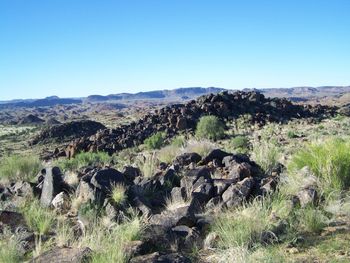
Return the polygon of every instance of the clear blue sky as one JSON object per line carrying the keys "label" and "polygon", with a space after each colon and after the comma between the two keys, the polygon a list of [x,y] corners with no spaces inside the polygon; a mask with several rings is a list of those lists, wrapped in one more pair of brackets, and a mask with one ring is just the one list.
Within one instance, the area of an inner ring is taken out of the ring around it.
{"label": "clear blue sky", "polygon": [[0,100],[18,98],[35,98],[55,95],[66,97],[141,91],[194,86],[214,86],[226,88],[252,88],[334,85],[350,85],[350,0],[344,0],[255,0],[209,0],[123,0],[0,0]]}

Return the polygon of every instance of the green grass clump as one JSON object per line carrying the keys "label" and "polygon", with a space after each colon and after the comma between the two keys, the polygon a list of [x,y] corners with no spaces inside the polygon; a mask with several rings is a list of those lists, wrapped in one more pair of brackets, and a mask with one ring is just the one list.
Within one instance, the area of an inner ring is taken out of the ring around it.
{"label": "green grass clump", "polygon": [[112,187],[110,195],[111,200],[117,205],[121,205],[125,202],[127,197],[126,194],[126,189],[124,185],[118,184],[113,184]]}
{"label": "green grass clump", "polygon": [[78,154],[73,158],[69,159],[61,159],[56,162],[56,165],[60,167],[61,169],[65,171],[70,170],[75,170],[85,166],[91,166],[89,165],[98,166],[103,166],[111,162],[113,158],[106,153],[104,152],[83,152]]}
{"label": "green grass clump", "polygon": [[22,256],[19,252],[19,242],[15,236],[6,233],[2,233],[0,239],[0,262],[3,263],[16,263],[23,262],[23,260]]}
{"label": "green grass clump", "polygon": [[26,222],[27,226],[34,232],[35,238],[35,249],[33,255],[37,256],[42,253],[44,247],[42,243],[42,236],[49,233],[49,231],[55,227],[56,216],[53,211],[46,208],[41,207],[39,201],[35,199],[30,199],[25,202],[21,208],[21,212],[22,212]]}
{"label": "green grass clump", "polygon": [[53,225],[55,221],[55,214],[50,210],[41,206],[39,201],[35,199],[27,201],[24,205],[23,204],[22,209],[21,209],[28,227],[34,232],[39,235],[43,235],[48,233],[50,229]]}
{"label": "green grass clump", "polygon": [[238,136],[237,136],[231,139],[230,144],[232,145],[233,149],[237,151],[238,152],[243,153],[247,153],[249,150],[249,139],[245,136],[240,136],[242,135]]}
{"label": "green grass clump", "polygon": [[156,155],[156,153],[152,152],[154,153],[149,153],[142,156],[138,156],[137,160],[135,162],[137,167],[139,168],[142,173],[144,177],[153,177],[155,174],[157,170],[159,164],[159,160]]}
{"label": "green grass clump", "polygon": [[313,143],[304,148],[292,156],[289,166],[290,171],[298,170],[306,166],[308,166],[313,173],[319,178],[322,190],[327,193],[333,192],[334,191],[347,189],[350,185],[350,142],[338,138],[334,138],[318,143]]}
{"label": "green grass clump", "polygon": [[139,239],[142,232],[142,228],[141,219],[135,216],[131,218],[125,220],[122,224],[110,226],[107,227],[100,222],[96,222],[93,226],[89,227],[79,243],[80,246],[86,246],[90,248],[94,251],[93,253],[91,262],[96,263],[103,263],[112,262],[121,263],[128,262],[130,256],[126,253],[125,249],[130,242]]}
{"label": "green grass clump", "polygon": [[260,142],[253,142],[253,146],[252,155],[253,160],[262,167],[265,171],[269,171],[278,164],[278,160],[280,155],[280,150],[278,146],[274,143],[271,141],[264,140]]}
{"label": "green grass clump", "polygon": [[206,139],[213,140],[215,141],[224,137],[224,124],[215,116],[205,116],[201,117],[197,125],[196,132],[196,137],[202,139]]}
{"label": "green grass clump", "polygon": [[174,137],[171,142],[171,144],[172,146],[180,148],[180,147],[184,147],[186,144],[186,138],[184,136],[180,135],[175,137]]}
{"label": "green grass clump", "polygon": [[181,153],[181,149],[177,146],[173,145],[168,145],[160,149],[160,150],[157,155],[159,160],[160,161],[166,163],[171,163],[175,158],[176,157]]}
{"label": "green grass clump", "polygon": [[0,161],[0,179],[4,179],[16,181],[20,180],[31,181],[35,176],[41,169],[42,165],[40,161],[37,157],[31,156],[27,156],[14,155],[10,156],[3,157]]}
{"label": "green grass clump", "polygon": [[219,214],[214,223],[212,230],[214,232],[219,236],[219,241],[218,246],[222,249],[229,249],[244,246],[242,247],[248,246],[249,247],[256,243],[260,243],[262,231],[269,231],[273,223],[271,220],[271,214],[274,213],[280,216],[286,216],[290,211],[285,211],[288,207],[283,199],[272,196],[268,196],[261,199],[257,199],[250,203],[234,209],[225,211]]}
{"label": "green grass clump", "polygon": [[159,149],[163,146],[165,138],[165,133],[163,132],[157,132],[157,133],[153,135],[146,139],[145,139],[144,143],[147,148],[148,149],[150,150]]}
{"label": "green grass clump", "polygon": [[322,230],[327,224],[327,217],[326,217],[324,212],[320,209],[312,206],[310,206],[303,209],[298,209],[297,214],[299,229],[301,229],[307,232],[312,233],[320,233]]}

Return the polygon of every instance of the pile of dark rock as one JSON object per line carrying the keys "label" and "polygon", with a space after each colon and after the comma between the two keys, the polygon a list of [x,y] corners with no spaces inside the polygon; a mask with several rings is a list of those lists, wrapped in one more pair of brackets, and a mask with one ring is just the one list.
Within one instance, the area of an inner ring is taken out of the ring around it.
{"label": "pile of dark rock", "polygon": [[279,122],[283,123],[293,118],[322,118],[331,115],[335,113],[335,109],[324,106],[296,105],[286,99],[276,98],[266,98],[261,94],[257,92],[245,92],[239,91],[232,93],[226,91],[221,93],[202,96],[185,104],[178,104],[165,107],[147,115],[139,121],[113,129],[108,129],[102,130],[91,136],[86,136],[72,141],[65,150],[66,156],[71,157],[76,153],[82,151],[104,151],[111,154],[117,151],[142,144],[144,140],[153,134],[159,131],[165,132],[169,138],[183,131],[190,133],[193,132],[200,117],[206,115],[213,115],[217,116],[224,121],[233,120],[244,114],[250,114],[253,122],[263,126],[268,122]]}
{"label": "pile of dark rock", "polygon": [[[101,208],[106,216],[113,222],[122,221],[130,206],[146,219],[147,226],[142,235],[142,239],[132,244],[127,248],[132,254],[131,262],[192,262],[186,255],[191,252],[192,246],[202,247],[212,221],[210,211],[216,211],[226,208],[236,207],[254,197],[265,194],[275,189],[281,172],[281,166],[267,174],[246,155],[232,154],[217,149],[210,152],[207,156],[202,157],[195,153],[186,153],[179,156],[169,165],[161,164],[153,177],[144,177],[139,169],[128,165],[121,172],[109,167],[85,167],[78,170],[79,184],[70,185],[58,167],[43,169],[37,178],[37,183],[19,182],[0,189],[0,199],[4,202],[11,202],[15,199],[30,193],[34,194],[40,201],[42,206],[54,208],[63,213],[69,213],[70,207],[68,193],[72,193],[84,203],[91,203]],[[66,257],[79,258],[76,262],[81,262],[83,257],[90,252],[89,248],[79,249],[58,247],[38,257],[36,262],[58,262],[56,258],[63,258],[70,262]],[[10,225],[14,232],[19,227],[26,227],[21,214],[14,212],[0,211],[0,232],[3,225]],[[122,205],[116,205],[108,196],[114,184],[123,184],[126,188],[127,201]],[[88,219],[78,212],[77,217],[77,226],[81,231],[76,231],[77,235],[84,232],[84,228],[89,227]],[[29,234],[24,241],[29,241]]]}
{"label": "pile of dark rock", "polygon": [[71,140],[85,136],[90,136],[94,134],[100,130],[106,129],[106,127],[101,123],[89,120],[82,120],[80,121],[76,121],[68,122],[63,124],[55,123],[56,125],[50,126],[43,129],[39,134],[34,137],[30,143],[33,145],[40,143],[62,142]]}

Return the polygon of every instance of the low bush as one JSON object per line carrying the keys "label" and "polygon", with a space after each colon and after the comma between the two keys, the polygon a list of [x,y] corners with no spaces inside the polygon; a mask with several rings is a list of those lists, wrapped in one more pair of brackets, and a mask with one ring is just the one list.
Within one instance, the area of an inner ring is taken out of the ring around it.
{"label": "low bush", "polygon": [[153,135],[146,139],[145,139],[144,143],[147,149],[152,150],[156,149],[160,149],[163,146],[165,138],[165,133],[161,132],[157,132],[157,133]]}
{"label": "low bush", "polygon": [[224,137],[224,124],[215,116],[205,116],[201,117],[197,125],[196,132],[196,137],[202,139],[206,139],[213,140],[215,141]]}
{"label": "low bush", "polygon": [[313,173],[319,178],[322,190],[327,193],[347,189],[350,185],[350,142],[338,138],[334,138],[323,142],[312,143],[295,154],[293,155],[288,167],[291,172],[298,170],[306,166],[308,166]]}
{"label": "low bush", "polygon": [[42,165],[39,159],[33,156],[27,156],[14,155],[10,156],[3,157],[0,161],[0,179],[5,179],[13,181],[17,181],[21,180],[28,181],[32,181],[35,176],[41,169]]}

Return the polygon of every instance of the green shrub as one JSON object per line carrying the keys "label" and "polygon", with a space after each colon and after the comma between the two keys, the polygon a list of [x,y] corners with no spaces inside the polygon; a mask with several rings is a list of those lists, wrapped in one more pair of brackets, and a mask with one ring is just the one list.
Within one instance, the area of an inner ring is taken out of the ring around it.
{"label": "green shrub", "polygon": [[288,168],[291,171],[299,170],[307,165],[313,173],[320,179],[320,183],[323,190],[328,193],[337,190],[342,190],[348,188],[350,185],[350,142],[338,138],[330,139],[324,142],[318,143],[313,143],[304,148],[292,156],[292,158]]}
{"label": "green shrub", "polygon": [[197,125],[196,132],[196,137],[203,139],[216,140],[220,139],[224,137],[224,126],[222,122],[215,116],[205,116],[201,117]]}
{"label": "green shrub", "polygon": [[27,156],[14,155],[8,156],[2,158],[0,162],[0,179],[5,179],[17,181],[19,180],[32,181],[35,176],[41,169],[42,167],[41,163],[39,159],[33,156]]}
{"label": "green shrub", "polygon": [[85,166],[103,166],[111,162],[113,158],[106,153],[104,152],[82,152],[78,154],[73,158],[69,159],[61,159],[56,162],[56,165],[60,167],[61,169],[65,171],[70,170],[75,170]]}
{"label": "green shrub", "polygon": [[160,149],[163,146],[165,138],[165,133],[161,132],[157,132],[157,133],[153,135],[146,139],[145,139],[144,143],[148,149],[152,150],[156,149]]}
{"label": "green shrub", "polygon": [[237,136],[233,138],[232,138],[230,143],[234,149],[235,150],[241,153],[247,153],[249,150],[249,139],[245,136]]}

